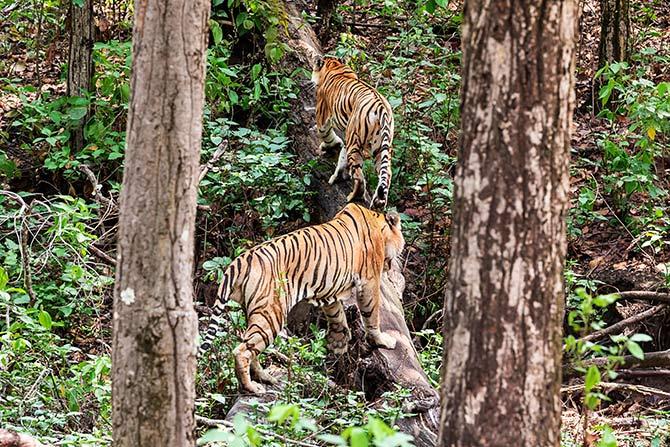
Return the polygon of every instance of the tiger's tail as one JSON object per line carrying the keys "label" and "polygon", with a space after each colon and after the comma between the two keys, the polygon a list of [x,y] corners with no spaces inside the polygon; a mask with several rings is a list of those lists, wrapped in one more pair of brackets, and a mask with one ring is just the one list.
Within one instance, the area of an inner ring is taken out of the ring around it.
{"label": "tiger's tail", "polygon": [[386,107],[382,107],[380,114],[380,121],[381,143],[378,152],[374,155],[378,173],[378,185],[370,205],[371,209],[376,209],[383,210],[387,204],[391,178],[391,167],[392,121],[392,116]]}
{"label": "tiger's tail", "polygon": [[204,335],[200,346],[198,355],[202,356],[209,350],[219,331],[226,323],[221,321],[221,316],[229,311],[227,305],[232,294],[235,278],[235,270],[231,265],[225,270],[222,281],[217,292],[217,298],[214,304],[210,323]]}

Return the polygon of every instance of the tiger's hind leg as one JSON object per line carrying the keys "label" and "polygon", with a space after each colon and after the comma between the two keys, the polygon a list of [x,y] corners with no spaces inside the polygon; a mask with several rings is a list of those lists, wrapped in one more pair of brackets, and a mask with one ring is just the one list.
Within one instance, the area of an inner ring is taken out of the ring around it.
{"label": "tiger's hind leg", "polygon": [[274,339],[279,329],[272,326],[273,318],[259,314],[254,314],[248,317],[248,326],[246,331],[242,338],[243,341],[237,346],[233,352],[235,359],[235,369],[241,388],[253,394],[265,394],[265,388],[258,383],[251,380],[251,369],[254,369],[255,375],[260,381],[267,377],[264,370],[259,377],[258,370],[262,370],[258,361],[257,357]]}
{"label": "tiger's hind leg", "polygon": [[348,343],[351,338],[351,333],[347,323],[346,317],[340,296],[331,304],[328,304],[321,307],[328,321],[327,346],[328,350],[335,354],[344,354],[348,349]]}
{"label": "tiger's hind leg", "polygon": [[363,146],[356,134],[350,136],[348,133],[347,138],[347,164],[349,169],[349,173],[353,184],[352,192],[347,197],[347,201],[352,201],[363,196],[363,200],[367,203],[371,202],[367,190],[366,183],[362,168],[363,164],[363,155],[362,157]]}
{"label": "tiger's hind leg", "polygon": [[329,118],[325,119],[323,123],[317,123],[317,131],[319,138],[322,142],[319,147],[322,152],[335,147],[345,148],[342,140],[335,132],[333,128],[331,119]]}
{"label": "tiger's hind leg", "polygon": [[373,345],[382,347],[388,349],[394,349],[396,344],[396,339],[390,335],[381,331],[380,326],[381,295],[380,290],[380,283],[378,279],[369,281],[364,284],[359,284],[357,296],[358,307],[365,323],[368,341]]}
{"label": "tiger's hind leg", "polygon": [[251,368],[251,375],[256,379],[261,382],[273,385],[275,385],[279,383],[278,379],[277,379],[263,369],[257,357],[255,357],[251,362],[250,366]]}
{"label": "tiger's hind leg", "polygon": [[346,178],[348,177],[347,168],[347,151],[346,147],[342,146],[339,154],[337,164],[335,170],[333,174],[330,178],[328,182],[331,185],[335,183],[339,177]]}

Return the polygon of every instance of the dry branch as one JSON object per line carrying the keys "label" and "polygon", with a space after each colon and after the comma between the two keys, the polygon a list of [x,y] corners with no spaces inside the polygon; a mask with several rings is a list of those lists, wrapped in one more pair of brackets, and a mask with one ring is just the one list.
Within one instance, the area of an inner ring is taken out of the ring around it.
{"label": "dry branch", "polygon": [[656,301],[670,303],[670,293],[647,291],[627,291],[623,292],[618,292],[617,295],[619,295],[620,299],[640,299]]}
{"label": "dry branch", "polygon": [[110,266],[115,267],[117,263],[115,259],[110,256],[94,245],[93,244],[89,244],[88,248],[91,253],[99,259],[101,260]]}
{"label": "dry branch", "polygon": [[583,342],[597,340],[611,334],[617,333],[623,329],[629,326],[644,320],[658,314],[668,307],[666,306],[668,305],[662,304],[620,321],[608,327],[585,336],[577,340]]}
{"label": "dry branch", "polygon": [[227,148],[228,144],[228,140],[223,140],[219,145],[209,161],[206,165],[202,167],[199,175],[198,182],[199,184],[203,180],[206,175],[218,161],[224,153]]}
{"label": "dry branch", "polygon": [[625,378],[648,377],[666,377],[670,376],[670,369],[638,369],[640,370],[633,369],[631,370],[621,369],[616,371],[617,373],[617,378]]}
{"label": "dry branch", "polygon": [[[602,382],[595,386],[597,388],[608,391],[627,391],[649,396],[650,395],[658,396],[666,399],[670,399],[670,393],[656,388],[641,385],[622,383]],[[561,388],[561,393],[572,393],[579,392],[584,390],[584,384],[576,384]]]}
{"label": "dry branch", "polygon": [[[643,360],[630,355],[621,357],[622,361],[619,363],[619,367],[624,369],[639,368],[670,368],[670,349],[669,350],[645,353]],[[601,357],[598,358],[586,360],[581,363],[581,366],[586,367],[593,365],[599,367],[605,367],[610,361],[610,359]],[[574,377],[579,374],[574,365],[566,365],[563,369],[565,378]]]}
{"label": "dry branch", "polygon": [[101,189],[102,185],[99,184],[97,179],[95,175],[87,165],[81,164],[83,165],[79,165],[79,170],[86,175],[93,188],[93,195],[96,201],[104,206],[108,209],[118,211],[118,208],[115,202],[111,199],[107,198],[101,193]]}
{"label": "dry branch", "polygon": [[30,299],[30,306],[34,305],[36,301],[36,297],[32,285],[32,272],[30,264],[30,245],[28,244],[29,234],[29,224],[28,219],[32,212],[32,205],[28,205],[21,196],[13,192],[4,190],[0,190],[0,195],[3,195],[18,203],[21,208],[15,216],[16,221],[21,217],[21,234],[16,233],[20,243],[22,267],[24,278],[24,287]]}

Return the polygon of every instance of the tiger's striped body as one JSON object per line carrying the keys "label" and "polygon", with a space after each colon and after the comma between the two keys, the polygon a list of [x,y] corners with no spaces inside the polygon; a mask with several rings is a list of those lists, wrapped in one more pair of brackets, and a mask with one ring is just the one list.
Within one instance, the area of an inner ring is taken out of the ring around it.
{"label": "tiger's striped body", "polygon": [[[362,196],[372,208],[383,209],[387,204],[391,178],[391,162],[394,125],[392,109],[387,100],[372,87],[358,79],[357,75],[347,66],[332,58],[325,58],[317,63],[312,74],[312,80],[316,85],[316,122],[322,150],[340,145],[340,152],[336,169],[329,181],[331,185],[341,176],[350,175],[353,182],[353,189],[348,197],[349,201]],[[362,169],[363,157],[372,153],[378,177],[378,184],[371,202],[367,193],[366,184]],[[333,127],[345,133],[345,143],[335,134]]]}
{"label": "tiger's striped body", "polygon": [[285,323],[289,310],[302,299],[322,308],[329,323],[328,348],[335,353],[345,353],[350,336],[342,303],[356,289],[359,308],[364,319],[368,337],[373,344],[390,349],[395,348],[395,339],[380,331],[380,285],[382,271],[402,251],[404,244],[398,215],[394,213],[384,215],[355,204],[349,204],[329,222],[297,230],[256,246],[236,258],[225,271],[214,310],[213,318],[201,346],[201,353],[207,350],[216,336],[218,325],[217,321],[225,309],[224,303],[231,299],[241,304],[247,315],[247,328],[240,344],[234,351],[236,370],[242,388],[253,393],[263,393],[263,387],[250,379],[252,371],[260,381],[272,382],[272,378],[261,369],[257,357],[274,339]]}

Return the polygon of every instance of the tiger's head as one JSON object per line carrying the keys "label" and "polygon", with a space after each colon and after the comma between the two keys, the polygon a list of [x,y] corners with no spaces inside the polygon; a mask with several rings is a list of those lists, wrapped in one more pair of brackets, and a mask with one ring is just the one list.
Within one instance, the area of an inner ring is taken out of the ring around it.
{"label": "tiger's head", "polygon": [[399,214],[392,211],[385,214],[385,225],[382,226],[382,231],[385,247],[384,271],[390,270],[392,260],[398,257],[404,249],[405,241],[401,229],[401,223]]}
{"label": "tiger's head", "polygon": [[330,74],[338,74],[357,79],[357,77],[353,70],[337,59],[332,57],[319,57],[315,62],[313,68],[311,81],[317,86]]}

